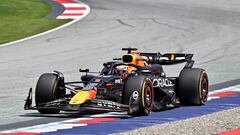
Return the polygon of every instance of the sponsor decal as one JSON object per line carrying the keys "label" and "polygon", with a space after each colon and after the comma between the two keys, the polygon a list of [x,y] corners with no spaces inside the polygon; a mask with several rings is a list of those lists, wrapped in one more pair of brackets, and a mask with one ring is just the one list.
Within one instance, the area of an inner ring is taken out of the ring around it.
{"label": "sponsor decal", "polygon": [[117,79],[116,78],[115,83],[120,83],[121,84],[122,83],[122,79]]}
{"label": "sponsor decal", "polygon": [[163,78],[159,78],[157,79],[153,79],[153,87],[169,87],[173,86],[173,84],[170,80]]}
{"label": "sponsor decal", "polygon": [[116,108],[120,108],[120,105],[114,102],[102,101],[98,101],[97,104],[98,106],[103,107]]}
{"label": "sponsor decal", "polygon": [[94,83],[89,83],[82,89],[86,90],[90,90],[95,89],[93,90],[97,89],[94,87],[98,84]]}
{"label": "sponsor decal", "polygon": [[138,100],[139,96],[139,95],[138,91],[134,91],[132,95],[132,96],[134,100]]}

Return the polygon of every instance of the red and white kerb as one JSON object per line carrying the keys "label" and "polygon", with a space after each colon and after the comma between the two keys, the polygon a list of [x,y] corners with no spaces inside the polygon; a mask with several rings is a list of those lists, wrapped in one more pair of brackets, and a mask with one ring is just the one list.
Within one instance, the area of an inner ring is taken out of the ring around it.
{"label": "red and white kerb", "polygon": [[59,4],[63,5],[65,9],[63,13],[56,18],[58,19],[81,19],[87,15],[90,11],[90,7],[87,5],[86,4],[71,0],[54,0],[54,1],[59,3]]}
{"label": "red and white kerb", "polygon": [[209,92],[208,100],[210,100],[219,98],[233,95],[239,93],[240,93],[240,85],[235,85],[237,86],[234,86],[222,89]]}

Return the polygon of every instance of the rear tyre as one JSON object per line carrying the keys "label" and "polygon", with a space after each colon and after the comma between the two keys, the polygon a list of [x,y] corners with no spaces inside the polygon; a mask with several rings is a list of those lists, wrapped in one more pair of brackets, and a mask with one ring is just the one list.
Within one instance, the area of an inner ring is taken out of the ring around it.
{"label": "rear tyre", "polygon": [[178,80],[178,84],[177,93],[179,97],[181,105],[204,105],[207,100],[208,95],[208,91],[209,83],[207,74],[205,71],[205,70],[198,68],[184,68],[181,72]]}
{"label": "rear tyre", "polygon": [[[131,98],[134,98],[136,101],[136,105],[138,109],[139,110],[133,111],[135,112],[130,112],[130,115],[138,116],[142,116],[147,115],[150,113],[152,105],[153,99],[153,90],[152,83],[150,79],[143,76],[134,76],[127,78],[127,79],[124,86],[123,93],[123,104],[129,105],[129,102]],[[131,97],[134,96],[136,97]]]}
{"label": "rear tyre", "polygon": [[42,74],[39,79],[36,86],[35,96],[35,100],[37,108],[38,111],[43,114],[56,114],[60,112],[60,110],[58,109],[48,109],[38,108],[41,104],[55,100],[59,98],[61,96],[58,94],[62,93],[59,88],[60,82],[58,76],[56,74],[46,73],[44,74]]}

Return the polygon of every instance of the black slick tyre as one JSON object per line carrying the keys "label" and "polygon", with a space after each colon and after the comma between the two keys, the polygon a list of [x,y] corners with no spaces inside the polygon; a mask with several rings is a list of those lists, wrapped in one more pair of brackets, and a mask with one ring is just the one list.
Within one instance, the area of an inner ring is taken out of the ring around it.
{"label": "black slick tyre", "polygon": [[56,99],[57,99],[59,88],[59,80],[56,74],[46,73],[44,74],[42,74],[39,79],[36,86],[35,96],[35,100],[37,108],[38,111],[43,114],[56,114],[60,112],[60,110],[58,109],[44,109],[39,107],[41,104],[52,101]]}
{"label": "black slick tyre", "polygon": [[177,93],[179,97],[181,105],[204,105],[207,100],[208,95],[208,91],[209,83],[207,74],[205,70],[198,68],[184,68],[181,72],[179,76],[177,87]]}
{"label": "black slick tyre", "polygon": [[151,110],[153,99],[153,92],[152,83],[150,79],[143,76],[132,76],[128,78],[127,79],[124,86],[123,93],[123,104],[129,105],[129,102],[133,95],[136,100],[138,102],[136,103],[138,110],[135,111],[130,113],[130,115],[139,116],[144,116],[149,114]]}

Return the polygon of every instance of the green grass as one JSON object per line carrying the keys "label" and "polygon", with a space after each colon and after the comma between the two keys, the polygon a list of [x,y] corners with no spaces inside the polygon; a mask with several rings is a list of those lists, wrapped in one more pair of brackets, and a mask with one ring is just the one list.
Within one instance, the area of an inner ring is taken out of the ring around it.
{"label": "green grass", "polygon": [[69,20],[65,20],[49,19],[45,18],[50,12],[51,14],[51,7],[45,3],[41,2],[41,0],[0,0],[0,44],[1,44],[16,40],[31,36],[48,30],[61,25],[65,23],[69,22]]}

